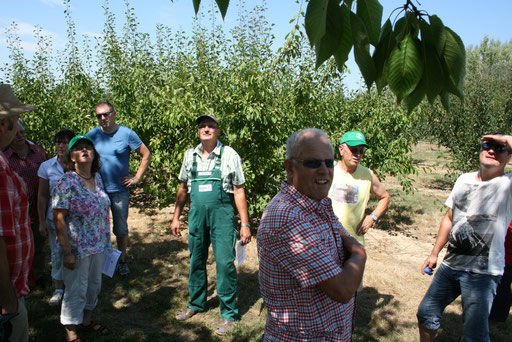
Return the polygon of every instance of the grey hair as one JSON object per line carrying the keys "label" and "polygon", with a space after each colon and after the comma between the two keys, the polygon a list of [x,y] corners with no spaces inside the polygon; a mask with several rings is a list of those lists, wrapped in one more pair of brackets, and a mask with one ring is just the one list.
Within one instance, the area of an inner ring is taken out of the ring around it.
{"label": "grey hair", "polygon": [[306,128],[292,134],[286,141],[286,155],[287,159],[291,159],[299,154],[300,144],[302,141],[302,136],[307,133],[313,133],[316,138],[321,137],[326,139],[329,143],[330,148],[332,153],[334,154],[334,149],[331,143],[329,137],[324,131],[317,128]]}

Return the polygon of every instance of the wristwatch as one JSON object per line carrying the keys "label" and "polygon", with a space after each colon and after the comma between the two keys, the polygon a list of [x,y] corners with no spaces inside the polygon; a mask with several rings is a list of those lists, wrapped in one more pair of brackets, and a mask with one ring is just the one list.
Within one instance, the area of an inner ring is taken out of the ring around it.
{"label": "wristwatch", "polygon": [[248,223],[243,223],[242,222],[241,227],[246,227],[250,228],[250,224]]}
{"label": "wristwatch", "polygon": [[379,221],[378,220],[378,216],[373,213],[371,213],[370,216],[374,221],[375,222]]}

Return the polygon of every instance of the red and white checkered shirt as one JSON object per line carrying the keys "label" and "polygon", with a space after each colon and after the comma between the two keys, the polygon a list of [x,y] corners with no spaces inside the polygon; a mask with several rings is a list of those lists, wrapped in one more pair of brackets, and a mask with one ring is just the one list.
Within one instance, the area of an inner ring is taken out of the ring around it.
{"label": "red and white checkered shirt", "polygon": [[12,148],[8,148],[4,153],[8,160],[10,166],[25,182],[28,191],[29,209],[30,219],[33,224],[39,224],[37,206],[38,183],[39,179],[37,173],[41,163],[47,160],[47,155],[42,148],[30,142],[26,141],[28,148],[28,152],[25,158],[20,157]]}
{"label": "red and white checkered shirt", "polygon": [[341,273],[344,253],[341,236],[348,234],[339,222],[332,209],[331,200],[326,198],[319,203],[304,195],[287,182],[283,182],[280,192],[274,197],[265,210],[258,231],[259,282],[261,294],[268,312],[264,341],[351,341],[353,326],[355,303],[354,297],[346,304],[339,303],[329,298],[317,285]]}
{"label": "red and white checkered shirt", "polygon": [[8,164],[7,160],[1,151],[0,154],[0,234],[4,239],[7,249],[7,255],[9,266],[11,282],[15,288],[17,297],[23,297],[29,293],[28,280],[28,274],[31,267],[34,250],[32,231],[31,232],[28,207],[28,198],[22,188],[21,180],[14,172]]}

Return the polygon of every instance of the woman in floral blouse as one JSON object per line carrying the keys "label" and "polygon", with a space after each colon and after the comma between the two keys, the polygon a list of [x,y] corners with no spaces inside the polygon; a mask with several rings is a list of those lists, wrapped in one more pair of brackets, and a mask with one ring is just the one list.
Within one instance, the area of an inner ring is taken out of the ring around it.
{"label": "woman in floral blouse", "polygon": [[95,331],[103,335],[110,333],[106,326],[92,321],[92,311],[96,305],[101,285],[103,258],[103,253],[106,248],[110,248],[110,236],[109,213],[110,202],[98,171],[100,167],[100,157],[96,151],[93,143],[87,136],[79,135],[69,141],[65,172],[52,190],[52,203],[54,219],[58,238],[63,254],[63,276],[65,291],[62,303],[60,319],[66,330],[66,341],[80,342],[75,326],[80,325],[82,329]]}

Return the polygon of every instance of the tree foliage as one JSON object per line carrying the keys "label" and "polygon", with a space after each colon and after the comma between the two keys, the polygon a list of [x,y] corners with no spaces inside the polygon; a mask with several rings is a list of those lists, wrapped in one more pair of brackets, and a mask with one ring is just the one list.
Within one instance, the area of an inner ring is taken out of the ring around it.
{"label": "tree foliage", "polygon": [[[462,99],[465,70],[465,47],[459,36],[452,30],[444,25],[440,18],[435,15],[430,15],[417,9],[412,0],[407,0],[401,10],[402,16],[393,23],[388,18],[381,27],[383,7],[378,0],[309,0],[305,14],[304,26],[311,45],[316,52],[316,68],[333,56],[341,73],[352,49],[354,57],[369,91],[374,83],[380,93],[387,84],[399,103],[404,100],[409,113],[426,97],[432,105],[438,95],[446,111],[450,108],[449,94],[453,94]],[[224,18],[230,1],[215,0]],[[195,12],[198,13],[201,0],[193,0]]]}
{"label": "tree foliage", "polygon": [[512,121],[512,41],[504,43],[486,38],[477,46],[468,48],[467,55],[467,71],[464,90],[465,97],[463,102],[455,102],[452,107],[451,113],[447,113],[438,105],[432,107],[428,106],[422,106],[422,111],[425,115],[424,135],[433,137],[440,144],[449,148],[453,156],[451,167],[453,172],[462,171],[467,172],[478,168],[480,139],[483,135],[494,132],[511,133]]}
{"label": "tree foliage", "polygon": [[[185,150],[198,144],[195,118],[201,114],[211,113],[219,117],[222,133],[220,140],[235,149],[242,157],[250,214],[258,217],[285,177],[283,162],[285,141],[294,131],[307,127],[318,127],[329,133],[336,147],[345,130],[357,129],[364,131],[372,147],[365,157],[365,163],[381,175],[398,175],[406,189],[410,189],[409,175],[415,170],[412,160],[408,155],[413,138],[409,133],[416,120],[388,96],[377,96],[374,92],[350,97],[343,89],[343,75],[337,71],[335,61],[330,59],[317,69],[314,64],[315,57],[309,48],[305,37],[295,36],[293,49],[285,48],[276,53],[272,51],[273,38],[270,24],[264,19],[265,9],[262,5],[249,12],[242,11],[235,28],[226,34],[221,27],[201,26],[197,21],[190,36],[162,25],[156,27],[156,38],[153,42],[149,34],[140,32],[134,10],[127,1],[125,24],[120,30],[114,26],[116,18],[106,2],[104,32],[92,45],[90,39],[77,38],[68,1],[68,43],[64,51],[53,51],[51,41],[38,30],[39,50],[30,61],[25,58],[14,27],[8,34],[11,63],[3,67],[0,81],[11,83],[22,102],[38,104],[38,110],[24,115],[27,136],[51,154],[53,150],[53,134],[64,127],[82,134],[98,124],[94,114],[94,105],[101,100],[109,100],[116,108],[118,122],[135,130],[152,152],[153,158],[143,189],[156,197],[154,205],[165,205],[174,202],[180,168]],[[132,171],[138,166],[135,159]]]}

